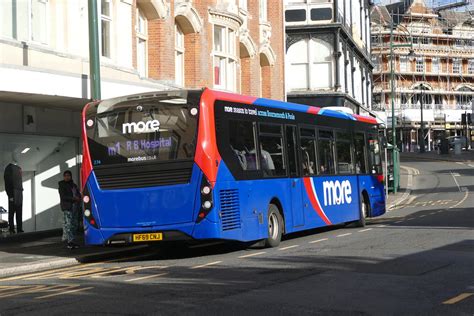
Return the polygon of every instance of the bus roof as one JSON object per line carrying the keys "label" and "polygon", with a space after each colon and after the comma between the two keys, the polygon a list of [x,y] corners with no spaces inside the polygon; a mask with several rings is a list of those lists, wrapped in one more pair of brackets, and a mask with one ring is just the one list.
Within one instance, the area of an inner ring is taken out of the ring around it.
{"label": "bus roof", "polygon": [[243,102],[247,102],[259,106],[263,106],[286,110],[289,110],[317,115],[327,116],[341,119],[357,121],[372,124],[378,124],[376,118],[373,117],[347,113],[345,112],[332,110],[327,107],[323,108],[288,102],[274,100],[263,98],[259,98],[244,96],[237,94],[218,91],[209,89],[214,94],[217,99],[224,99],[230,101],[238,102],[240,100]]}

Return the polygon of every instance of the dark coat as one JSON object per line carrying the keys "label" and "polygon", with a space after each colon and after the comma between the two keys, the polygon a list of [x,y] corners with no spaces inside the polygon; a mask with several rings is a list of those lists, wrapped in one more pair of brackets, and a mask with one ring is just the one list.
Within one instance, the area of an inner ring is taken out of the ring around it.
{"label": "dark coat", "polygon": [[22,180],[22,172],[20,167],[14,164],[10,163],[5,169],[4,176],[5,186],[6,192],[9,198],[14,198],[15,194],[15,191],[23,191]]}
{"label": "dark coat", "polygon": [[[60,204],[62,210],[72,210],[74,204],[79,202],[74,202],[74,195],[73,190],[74,188],[76,192],[80,192],[77,186],[73,181],[67,182],[63,180],[58,183],[59,186]],[[81,196],[75,195],[79,198]]]}

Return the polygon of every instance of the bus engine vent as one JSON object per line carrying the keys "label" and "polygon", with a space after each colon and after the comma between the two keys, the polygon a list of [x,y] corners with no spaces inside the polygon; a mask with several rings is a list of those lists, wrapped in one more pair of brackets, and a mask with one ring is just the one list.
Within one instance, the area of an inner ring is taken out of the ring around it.
{"label": "bus engine vent", "polygon": [[239,194],[237,189],[230,189],[228,190],[220,190],[220,202],[221,210],[222,230],[224,231],[241,228],[240,210],[239,199]]}
{"label": "bus engine vent", "polygon": [[115,166],[103,168],[94,168],[99,185],[102,190],[124,189],[133,188],[143,188],[148,187],[173,185],[189,183],[192,175],[193,161],[187,162],[160,164],[153,164],[115,167]]}

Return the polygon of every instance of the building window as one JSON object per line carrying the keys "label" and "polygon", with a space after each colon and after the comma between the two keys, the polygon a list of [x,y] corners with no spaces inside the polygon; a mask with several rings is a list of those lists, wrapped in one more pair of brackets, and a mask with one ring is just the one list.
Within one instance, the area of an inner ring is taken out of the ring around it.
{"label": "building window", "polygon": [[408,70],[408,56],[400,56],[400,72],[407,72]]}
{"label": "building window", "polygon": [[439,73],[439,58],[432,58],[431,67],[432,65],[432,72],[435,73]]}
{"label": "building window", "polygon": [[303,90],[326,89],[331,88],[333,84],[333,59],[332,46],[323,41],[315,39],[306,39],[293,44],[288,51],[288,60],[290,64],[290,69],[287,73],[288,77],[289,90]]}
{"label": "building window", "polygon": [[147,77],[147,20],[142,11],[137,9],[137,24],[136,28],[137,32],[136,31],[137,39],[137,71],[141,77]]}
{"label": "building window", "polygon": [[461,39],[455,39],[454,45],[455,47],[459,47],[460,48],[464,46],[464,41]]}
{"label": "building window", "polygon": [[175,24],[175,78],[176,84],[183,86],[184,86],[184,55],[185,51],[184,44],[184,34],[181,28],[178,24]]}
{"label": "building window", "polygon": [[112,17],[111,0],[101,0],[101,56],[111,58],[111,27]]}
{"label": "building window", "polygon": [[468,74],[474,74],[474,59],[470,59],[469,61],[468,59]]}
{"label": "building window", "polygon": [[461,72],[461,60],[459,59],[453,59],[453,73],[460,74]]}
{"label": "building window", "polygon": [[213,53],[214,63],[214,86],[217,88],[232,91],[236,91],[236,71],[237,65],[236,38],[235,31],[227,27],[216,25],[214,25]]}
{"label": "building window", "polygon": [[461,88],[456,91],[458,91],[463,94],[456,95],[456,101],[457,109],[459,109],[466,110],[471,109],[471,105],[473,100],[474,90],[468,87],[461,87]]}
{"label": "building window", "polygon": [[247,0],[239,0],[239,8],[242,10],[247,11],[248,7],[247,6]]}
{"label": "building window", "polygon": [[380,56],[372,55],[371,58],[374,65],[374,71],[379,71],[381,70],[380,63]]}
{"label": "building window", "polygon": [[259,0],[259,15],[260,21],[267,21],[267,0]]}
{"label": "building window", "polygon": [[31,0],[31,40],[37,42],[45,44],[47,43],[47,20],[48,22],[47,10],[48,0]]}
{"label": "building window", "polygon": [[424,72],[424,59],[422,58],[417,58],[416,61],[416,72]]}

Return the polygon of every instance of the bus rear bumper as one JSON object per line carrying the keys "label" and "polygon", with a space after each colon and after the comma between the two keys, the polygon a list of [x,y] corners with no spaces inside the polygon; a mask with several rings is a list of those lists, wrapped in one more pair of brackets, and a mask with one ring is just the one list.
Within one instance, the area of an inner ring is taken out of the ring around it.
{"label": "bus rear bumper", "polygon": [[[171,225],[162,226],[142,227],[112,228],[95,228],[87,223],[85,229],[85,241],[87,245],[121,245],[139,244],[143,242],[133,242],[133,234],[162,233],[162,241],[152,241],[155,243],[173,241],[185,241],[220,238],[221,237],[218,233],[217,224],[205,219],[201,223],[197,224],[193,222]],[[198,229],[205,227],[207,229]]]}

